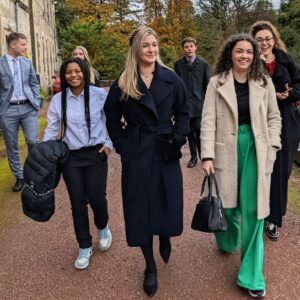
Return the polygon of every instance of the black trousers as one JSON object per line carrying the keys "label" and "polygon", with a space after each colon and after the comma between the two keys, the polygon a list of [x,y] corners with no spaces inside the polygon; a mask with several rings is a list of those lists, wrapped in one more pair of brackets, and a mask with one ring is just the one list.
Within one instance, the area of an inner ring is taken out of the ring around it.
{"label": "black trousers", "polygon": [[199,117],[192,117],[190,120],[190,132],[188,136],[188,140],[190,149],[191,156],[193,157],[197,157],[197,150],[200,159],[200,138],[201,122],[201,118]]}
{"label": "black trousers", "polygon": [[69,195],[70,199],[75,232],[78,243],[80,248],[87,248],[92,246],[92,237],[89,228],[89,223],[87,201],[88,200],[92,209],[94,217],[94,222],[97,228],[101,229],[105,228],[108,222],[108,214],[106,194],[107,172],[108,170],[107,157],[105,153],[99,153],[99,149],[103,146],[101,145],[84,148],[78,150],[70,151],[70,155],[67,162],[63,167],[62,171]]}

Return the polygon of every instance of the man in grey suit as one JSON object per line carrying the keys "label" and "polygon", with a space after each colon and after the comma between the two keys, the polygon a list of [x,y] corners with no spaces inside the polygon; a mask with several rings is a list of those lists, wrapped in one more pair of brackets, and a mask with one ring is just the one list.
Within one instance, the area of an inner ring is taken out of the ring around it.
{"label": "man in grey suit", "polygon": [[21,125],[25,138],[26,143],[29,151],[33,144],[38,143],[38,112],[40,105],[40,87],[31,61],[22,56],[27,49],[27,40],[25,35],[20,33],[10,33],[7,37],[7,52],[4,56],[0,57],[0,125],[5,142],[9,165],[16,178],[16,182],[12,189],[15,192],[20,191],[24,184],[23,169],[20,162],[18,143],[18,132]]}

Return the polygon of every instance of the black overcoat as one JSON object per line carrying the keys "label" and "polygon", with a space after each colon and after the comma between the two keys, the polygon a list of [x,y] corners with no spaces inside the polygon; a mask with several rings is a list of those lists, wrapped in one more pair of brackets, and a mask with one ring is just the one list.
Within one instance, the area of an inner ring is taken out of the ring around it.
{"label": "black overcoat", "polygon": [[282,92],[286,89],[285,85],[287,82],[292,89],[289,94],[288,98],[284,100],[277,100],[282,119],[282,128],[281,135],[282,149],[278,151],[271,179],[270,204],[270,216],[266,219],[278,226],[282,226],[282,217],[286,212],[288,193],[288,182],[292,168],[294,154],[297,150],[300,139],[300,117],[295,110],[292,103],[300,100],[300,70],[291,57],[284,51],[277,49],[273,49],[273,52],[276,58],[276,65],[272,78],[276,92]]}
{"label": "black overcoat", "polygon": [[208,63],[203,59],[197,56],[191,66],[185,57],[183,57],[175,62],[174,67],[175,72],[181,77],[185,84],[187,89],[188,95],[188,101],[190,112],[190,116],[193,117],[201,118],[206,91],[210,78],[210,71]]}
{"label": "black overcoat", "polygon": [[172,71],[157,64],[152,82],[149,90],[139,76],[138,83],[139,89],[144,95],[138,100],[133,99],[121,100],[121,92],[116,81],[111,87],[104,108],[107,120],[107,129],[116,151],[121,155],[122,167],[122,192],[126,234],[128,246],[140,246],[148,242],[150,235],[176,236],[181,234],[183,227],[183,186],[181,169],[179,159],[168,163],[164,161],[155,135],[160,134],[175,133],[177,144],[181,146],[186,143],[186,137],[189,132],[189,115],[186,89],[181,79]]}

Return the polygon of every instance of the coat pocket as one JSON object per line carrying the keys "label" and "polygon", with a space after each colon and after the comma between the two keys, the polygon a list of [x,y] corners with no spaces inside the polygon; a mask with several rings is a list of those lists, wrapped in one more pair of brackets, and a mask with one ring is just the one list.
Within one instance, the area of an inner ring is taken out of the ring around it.
{"label": "coat pocket", "polygon": [[267,161],[266,159],[265,174],[267,175],[271,174],[273,171],[274,163],[276,159],[276,154],[277,150],[274,147],[270,146],[268,148]]}

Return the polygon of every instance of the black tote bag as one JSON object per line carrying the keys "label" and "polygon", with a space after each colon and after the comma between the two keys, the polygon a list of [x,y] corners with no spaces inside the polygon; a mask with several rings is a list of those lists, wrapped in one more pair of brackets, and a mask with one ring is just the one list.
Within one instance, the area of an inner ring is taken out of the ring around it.
{"label": "black tote bag", "polygon": [[[204,178],[202,185],[201,192],[200,200],[197,205],[194,214],[192,221],[191,228],[198,231],[207,232],[223,232],[227,230],[227,225],[225,217],[221,199],[220,199],[218,187],[216,179],[213,173],[209,176]],[[207,196],[203,196],[205,185],[208,180],[208,184],[209,190]],[[216,192],[216,196],[212,196],[212,185],[214,182]]]}

